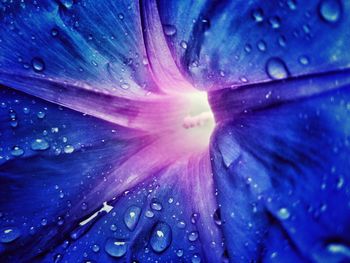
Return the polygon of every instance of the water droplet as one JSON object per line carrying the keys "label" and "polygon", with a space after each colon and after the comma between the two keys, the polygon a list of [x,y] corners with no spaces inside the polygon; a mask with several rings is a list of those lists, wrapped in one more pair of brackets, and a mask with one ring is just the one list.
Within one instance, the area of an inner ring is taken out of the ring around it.
{"label": "water droplet", "polygon": [[31,149],[36,151],[40,151],[47,150],[49,148],[49,144],[46,140],[42,139],[35,139],[31,144]]}
{"label": "water droplet", "polygon": [[89,207],[88,206],[86,202],[83,202],[81,206],[82,211],[83,210],[85,210]]}
{"label": "water droplet", "polygon": [[55,37],[58,36],[59,32],[58,29],[54,28],[51,30],[51,36]]}
{"label": "water droplet", "polygon": [[[343,244],[339,243],[332,243],[328,245],[327,248],[328,251],[333,254],[342,255],[350,259],[350,247],[347,246]],[[344,262],[347,262],[345,259]],[[343,262],[342,260],[341,262]]]}
{"label": "water droplet", "polygon": [[184,229],[186,227],[186,223],[183,221],[181,220],[177,223],[177,227],[181,229]]}
{"label": "water droplet", "polygon": [[63,257],[61,254],[56,254],[54,257],[54,263],[57,263],[61,261]]}
{"label": "water droplet", "polygon": [[182,249],[178,249],[176,250],[176,254],[178,257],[182,257],[184,253]]}
{"label": "water droplet", "polygon": [[193,224],[197,223],[197,222],[199,218],[199,213],[193,213],[191,216],[191,221]]}
{"label": "water droplet", "polygon": [[153,198],[151,202],[151,208],[156,211],[158,211],[162,210],[162,205],[158,199]]}
{"label": "water droplet", "polygon": [[342,6],[340,0],[322,0],[319,5],[319,13],[322,19],[330,23],[335,23],[340,20],[342,10]]}
{"label": "water droplet", "polygon": [[261,40],[257,43],[257,47],[260,51],[265,52],[267,48],[267,46],[265,42],[266,41]]}
{"label": "water droplet", "polygon": [[198,254],[194,254],[192,257],[191,262],[194,263],[200,263],[201,261],[201,259],[199,255]]}
{"label": "water droplet", "polygon": [[221,218],[220,208],[216,209],[216,210],[213,216],[214,221],[219,227],[222,223]]}
{"label": "water droplet", "polygon": [[281,47],[285,47],[286,45],[286,38],[284,36],[280,36],[278,39],[278,42]]}
{"label": "water droplet", "polygon": [[153,218],[154,217],[154,213],[152,211],[148,210],[145,212],[145,216],[148,218]]}
{"label": "water droplet", "polygon": [[280,18],[276,16],[273,16],[275,17],[271,17],[269,20],[269,23],[273,29],[278,29],[280,26],[280,22],[281,24]]}
{"label": "water droplet", "polygon": [[24,113],[27,114],[31,111],[30,110],[28,107],[24,107],[23,110]]}
{"label": "water droplet", "polygon": [[198,238],[198,232],[196,231],[191,231],[188,236],[189,241],[193,241],[192,242],[197,240]]}
{"label": "water droplet", "polygon": [[11,151],[11,154],[16,157],[18,157],[24,154],[24,150],[18,146],[14,146]]}
{"label": "water droplet", "polygon": [[44,217],[41,221],[41,225],[44,226],[48,225],[47,224],[47,219],[45,218]]}
{"label": "water droplet", "polygon": [[115,231],[117,230],[117,226],[114,224],[113,223],[110,227],[110,230],[114,232]]}
{"label": "water droplet", "polygon": [[98,245],[94,244],[92,248],[92,249],[95,253],[99,252],[100,248]]}
{"label": "water droplet", "polygon": [[187,49],[187,45],[188,46],[186,41],[182,41],[181,40],[180,45],[183,49]]}
{"label": "water droplet", "polygon": [[106,243],[105,246],[105,250],[110,256],[119,258],[125,255],[127,251],[127,244],[125,241],[112,238],[109,238]]}
{"label": "water droplet", "polygon": [[306,56],[300,56],[298,60],[300,64],[304,65],[308,65],[309,63],[309,58]]}
{"label": "water droplet", "polygon": [[45,65],[44,61],[40,58],[38,57],[36,57],[32,59],[31,63],[34,70],[34,71],[39,72],[43,71],[45,69]]}
{"label": "water droplet", "polygon": [[40,119],[42,119],[46,116],[45,112],[40,111],[37,113],[37,117]]}
{"label": "water droplet", "polygon": [[137,206],[131,206],[125,211],[124,218],[124,222],[127,227],[130,231],[133,231],[135,228],[139,220],[141,213],[141,208]]}
{"label": "water droplet", "polygon": [[64,151],[66,154],[70,154],[74,152],[75,148],[71,145],[67,145],[64,147]]}
{"label": "water droplet", "polygon": [[120,13],[119,12],[118,17],[121,21],[122,20],[124,19],[124,14]]}
{"label": "water droplet", "polygon": [[285,220],[289,218],[290,217],[290,213],[287,208],[280,208],[277,213],[277,215],[281,220]]}
{"label": "water droplet", "polygon": [[73,0],[60,0],[60,1],[64,7],[67,7],[65,8],[70,9],[73,5]]}
{"label": "water droplet", "polygon": [[254,21],[258,23],[262,22],[264,19],[264,14],[262,9],[260,8],[256,8],[258,9],[254,9],[251,14]]}
{"label": "water droplet", "polygon": [[165,35],[170,36],[172,36],[176,34],[177,30],[175,26],[171,25],[164,25],[163,28]]}
{"label": "water droplet", "polygon": [[164,222],[160,222],[156,224],[156,225],[153,229],[150,240],[150,244],[151,246],[154,251],[159,253],[164,251],[169,247],[172,240],[172,231],[170,227],[167,223]]}
{"label": "water droplet", "polygon": [[5,228],[0,231],[0,242],[3,243],[8,243],[12,242],[18,238],[20,237],[21,233],[19,229],[14,227],[7,227],[9,228]]}
{"label": "water droplet", "polygon": [[274,57],[276,58],[271,58],[267,61],[266,66],[266,71],[268,76],[272,79],[283,79],[289,76],[289,73],[287,68],[284,62],[280,58]]}
{"label": "water droplet", "polygon": [[296,0],[287,0],[287,4],[290,10],[296,10],[297,6]]}

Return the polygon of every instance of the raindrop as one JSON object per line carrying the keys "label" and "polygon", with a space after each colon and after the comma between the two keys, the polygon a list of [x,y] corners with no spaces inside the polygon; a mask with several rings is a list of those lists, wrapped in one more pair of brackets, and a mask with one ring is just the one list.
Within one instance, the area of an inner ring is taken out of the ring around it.
{"label": "raindrop", "polygon": [[36,151],[40,151],[47,150],[49,148],[49,144],[46,140],[42,139],[35,139],[31,144],[31,149]]}
{"label": "raindrop", "polygon": [[169,247],[172,240],[172,231],[170,227],[167,223],[164,222],[160,222],[156,224],[156,225],[153,229],[150,240],[150,244],[151,246],[154,251],[159,253],[164,251]]}
{"label": "raindrop", "polygon": [[263,21],[264,19],[264,14],[262,9],[260,8],[256,8],[258,9],[254,9],[251,14],[251,15],[255,22],[259,23]]}
{"label": "raindrop", "polygon": [[28,107],[24,107],[23,110],[24,113],[27,114],[31,111],[30,110]]}
{"label": "raindrop", "polygon": [[273,29],[277,29],[281,26],[280,25],[281,22],[279,17],[275,16],[276,17],[273,17],[269,19],[269,23]]}
{"label": "raindrop", "polygon": [[182,41],[181,40],[180,45],[183,49],[187,49],[187,42],[186,41]]}
{"label": "raindrop", "polygon": [[67,7],[65,8],[70,9],[73,5],[73,0],[60,0],[60,1],[64,7]]}
{"label": "raindrop", "polygon": [[170,36],[172,36],[176,34],[177,30],[175,26],[171,25],[164,25],[163,28],[165,35]]}
{"label": "raindrop", "polygon": [[342,6],[340,0],[322,0],[319,5],[319,13],[322,19],[326,21],[326,22],[333,23],[334,23],[340,20],[342,10]]}
{"label": "raindrop", "polygon": [[177,225],[178,228],[183,229],[186,227],[186,223],[185,222],[181,220],[181,221],[178,222]]}
{"label": "raindrop", "polygon": [[112,238],[109,238],[106,243],[105,246],[105,250],[110,256],[119,258],[125,255],[127,251],[127,243],[124,241]]}
{"label": "raindrop", "polygon": [[288,0],[287,3],[288,6],[290,10],[296,10],[297,6],[296,0]]}
{"label": "raindrop", "polygon": [[60,254],[56,254],[54,257],[54,263],[57,263],[61,261],[63,256]]}
{"label": "raindrop", "polygon": [[284,36],[280,36],[278,39],[278,43],[281,47],[285,47],[286,45],[286,38]]}
{"label": "raindrop", "polygon": [[148,210],[145,212],[145,216],[148,218],[153,218],[154,217],[154,213],[152,211]]}
{"label": "raindrop", "polygon": [[92,248],[92,249],[95,253],[99,252],[100,248],[98,245],[94,244]]}
{"label": "raindrop", "polygon": [[115,231],[117,230],[117,226],[114,224],[113,223],[110,227],[110,230],[114,232]]}
{"label": "raindrop", "polygon": [[277,215],[281,220],[285,220],[289,218],[290,217],[290,213],[287,208],[280,208],[277,213]]}
{"label": "raindrop", "polygon": [[197,213],[193,213],[191,216],[191,221],[193,224],[197,223],[197,222],[199,218],[199,214]]}
{"label": "raindrop", "polygon": [[154,198],[153,198],[151,202],[151,208],[156,211],[158,211],[162,210],[162,205],[159,200],[158,200]]}
{"label": "raindrop", "polygon": [[191,231],[188,236],[189,241],[193,241],[192,242],[197,240],[198,238],[198,232],[196,231]]}
{"label": "raindrop", "polygon": [[300,56],[298,60],[300,64],[304,65],[308,65],[309,63],[309,58],[306,56]]}
{"label": "raindrop", "polygon": [[118,17],[121,21],[122,20],[124,19],[124,14],[120,13],[119,12]]}
{"label": "raindrop", "polygon": [[46,115],[45,112],[40,111],[37,113],[37,117],[40,119],[43,119],[45,116]]}
{"label": "raindrop", "polygon": [[43,71],[45,69],[45,65],[44,61],[40,58],[38,57],[36,57],[32,59],[31,63],[34,70],[34,71],[39,72]]}
{"label": "raindrop", "polygon": [[267,46],[265,42],[266,41],[260,40],[257,44],[258,49],[263,52],[265,52],[267,48]]}
{"label": "raindrop", "polygon": [[64,147],[64,151],[66,154],[70,154],[74,152],[75,148],[71,145],[67,145]]}
{"label": "raindrop", "polygon": [[83,210],[85,210],[89,207],[88,206],[86,202],[83,202],[81,206],[82,211]]}
{"label": "raindrop", "polygon": [[217,208],[213,216],[214,221],[219,227],[222,223],[220,209],[219,207],[218,210]]}
{"label": "raindrop", "polygon": [[47,219],[45,218],[44,217],[41,221],[41,225],[44,226],[48,225],[47,224]]}
{"label": "raindrop", "polygon": [[24,154],[24,150],[18,146],[14,146],[11,151],[11,154],[16,157],[18,157]]}
{"label": "raindrop", "polygon": [[8,227],[10,228],[5,228],[0,231],[0,242],[3,243],[9,243],[14,241],[15,240],[20,237],[21,233],[19,229],[14,227]]}
{"label": "raindrop", "polygon": [[192,257],[191,262],[194,263],[200,263],[201,261],[201,259],[199,255],[198,254],[194,254]]}
{"label": "raindrop", "polygon": [[178,249],[177,251],[176,249],[176,254],[178,257],[182,257],[183,255],[184,254],[182,249]]}
{"label": "raindrop", "polygon": [[284,62],[279,58],[275,57],[269,59],[266,64],[266,71],[268,76],[272,79],[283,79],[289,76],[289,73],[287,68]]}
{"label": "raindrop", "polygon": [[51,36],[55,37],[58,36],[59,32],[58,29],[54,28],[51,30]]}
{"label": "raindrop", "polygon": [[131,206],[125,211],[124,218],[124,222],[127,227],[130,231],[133,231],[135,228],[139,220],[141,213],[141,208],[137,206]]}

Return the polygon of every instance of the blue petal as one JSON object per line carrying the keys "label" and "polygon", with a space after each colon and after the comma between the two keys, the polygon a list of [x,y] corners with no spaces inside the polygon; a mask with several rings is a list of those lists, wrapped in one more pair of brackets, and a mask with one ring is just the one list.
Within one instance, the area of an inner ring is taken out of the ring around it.
{"label": "blue petal", "polygon": [[[101,206],[103,201],[111,199],[113,195],[123,191],[123,173],[118,173],[118,184],[114,183],[116,168],[143,146],[142,141],[134,141],[135,133],[120,127],[68,109],[60,107],[1,87],[0,128],[1,133],[0,164],[0,183],[1,187],[0,196],[0,262],[22,262],[30,260],[53,248],[68,235],[76,223]],[[144,144],[148,141],[145,137]]]}
{"label": "blue petal", "polygon": [[243,85],[249,83],[263,82],[277,78],[283,78],[336,70],[348,67],[350,60],[348,49],[350,42],[350,34],[348,29],[350,5],[348,1],[332,0],[297,1],[293,0],[264,2],[260,1],[239,1],[198,1],[190,4],[186,1],[165,1],[159,3],[160,14],[165,33],[169,25],[176,26],[177,32],[167,37],[178,64],[188,71],[189,75],[197,85],[205,89],[218,89],[224,87]]}
{"label": "blue petal", "polygon": [[230,260],[248,262],[262,260],[268,262],[302,262],[349,262],[350,240],[348,234],[350,230],[350,194],[349,189],[350,175],[348,169],[350,162],[348,157],[350,153],[349,147],[350,131],[349,122],[350,84],[348,73],[328,75],[319,78],[299,79],[254,86],[246,89],[235,89],[216,92],[212,100],[216,101],[216,95],[223,99],[221,105],[216,106],[227,109],[222,120],[218,112],[219,123],[213,139],[212,149],[214,178],[218,189],[218,201],[221,208],[221,215],[223,222],[223,233],[228,249]]}

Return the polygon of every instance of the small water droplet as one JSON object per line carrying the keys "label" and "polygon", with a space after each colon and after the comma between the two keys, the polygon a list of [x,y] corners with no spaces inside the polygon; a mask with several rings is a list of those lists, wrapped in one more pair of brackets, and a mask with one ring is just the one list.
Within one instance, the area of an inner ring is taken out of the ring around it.
{"label": "small water droplet", "polygon": [[196,231],[191,231],[188,236],[188,240],[194,242],[192,241],[196,241],[198,238],[198,232]]}
{"label": "small water droplet", "polygon": [[177,223],[177,227],[181,229],[184,229],[186,227],[186,223],[183,221],[181,220]]}
{"label": "small water droplet", "polygon": [[197,222],[199,218],[199,213],[193,213],[191,216],[191,221],[193,224],[197,223]]}
{"label": "small water droplet", "polygon": [[42,139],[35,139],[31,144],[31,149],[36,151],[40,151],[47,150],[49,148],[49,144],[46,140]]}
{"label": "small water droplet", "polygon": [[85,210],[89,207],[88,206],[86,202],[83,202],[81,206],[82,211],[83,210]]}
{"label": "small water droplet", "polygon": [[281,21],[279,17],[275,16],[273,18],[272,16],[269,20],[269,23],[273,29],[278,29],[280,26]]}
{"label": "small water droplet", "polygon": [[261,40],[257,43],[257,47],[260,51],[265,52],[267,48],[266,42],[262,40]]}
{"label": "small water droplet", "polygon": [[65,8],[70,9],[73,5],[73,0],[60,0],[60,1],[64,7],[67,7]]}
{"label": "small water droplet", "polygon": [[19,229],[15,227],[9,227],[7,228],[3,228],[0,232],[0,242],[3,243],[10,243],[14,241],[20,237],[21,233]]}
{"label": "small water droplet", "polygon": [[298,60],[300,64],[304,65],[308,65],[309,63],[309,58],[306,56],[300,56]]}
{"label": "small water droplet", "polygon": [[178,257],[182,257],[184,253],[182,249],[178,249],[176,250],[176,254]]}
{"label": "small water droplet", "polygon": [[182,41],[181,40],[180,45],[183,49],[187,49],[188,46],[186,41]]}
{"label": "small water droplet", "polygon": [[153,198],[151,202],[151,205],[150,205],[153,210],[158,211],[162,210],[162,205],[158,199]]}
{"label": "small water droplet", "polygon": [[148,210],[145,212],[145,216],[148,218],[153,218],[154,217],[154,213],[152,211]]}
{"label": "small water droplet", "polygon": [[221,218],[220,208],[216,209],[216,210],[213,216],[214,221],[219,227],[222,223]]}
{"label": "small water droplet", "polygon": [[258,9],[254,9],[251,14],[252,17],[255,22],[259,23],[263,21],[264,19],[264,14],[262,9],[260,8],[256,8]]}
{"label": "small water droplet", "polygon": [[287,4],[290,10],[296,10],[297,6],[296,0],[287,0]]}
{"label": "small water droplet", "polygon": [[164,25],[163,28],[165,35],[170,36],[172,36],[176,34],[177,30],[175,26],[171,25]]}
{"label": "small water droplet", "polygon": [[125,255],[127,251],[127,244],[125,241],[116,239],[114,238],[109,238],[106,243],[105,246],[105,250],[110,256],[119,258]]}
{"label": "small water droplet", "polygon": [[40,111],[37,113],[37,117],[40,119],[42,119],[46,116],[45,112]]}
{"label": "small water droplet", "polygon": [[290,217],[290,213],[287,208],[280,208],[277,213],[277,215],[281,220],[285,220],[289,218]]}
{"label": "small water droplet", "polygon": [[119,12],[118,17],[121,21],[122,20],[124,19],[124,14],[120,13]]}
{"label": "small water droplet", "polygon": [[[347,245],[339,243],[332,243],[327,246],[327,249],[330,253],[340,255],[338,256],[342,255],[344,257],[348,257],[346,258],[350,259],[350,247],[347,246]],[[348,262],[348,261],[344,259],[345,260],[344,262]],[[342,262],[344,261],[340,261]]]}
{"label": "small water droplet", "polygon": [[268,76],[272,79],[283,79],[288,77],[289,76],[289,72],[284,62],[279,58],[275,57],[269,59],[266,64],[266,71]]}
{"label": "small water droplet", "polygon": [[201,261],[201,259],[199,255],[198,254],[194,254],[191,259],[191,262],[194,263],[200,263]]}
{"label": "small water droplet", "polygon": [[59,32],[58,29],[54,28],[51,30],[51,36],[55,37],[58,36]]}
{"label": "small water droplet", "polygon": [[48,225],[47,224],[47,219],[45,218],[44,217],[41,221],[41,225],[44,226]]}
{"label": "small water droplet", "polygon": [[44,61],[40,58],[38,57],[34,57],[36,58],[33,58],[31,62],[32,66],[32,68],[35,70],[33,71],[39,72],[43,71],[45,69],[45,65]]}
{"label": "small water droplet", "polygon": [[110,227],[110,230],[114,232],[115,231],[117,230],[117,226],[114,224],[113,223]]}
{"label": "small water droplet", "polygon": [[16,157],[22,156],[24,154],[24,150],[18,146],[14,146],[11,151],[11,154]]}
{"label": "small water droplet", "polygon": [[152,231],[152,233],[150,239],[150,243],[151,247],[154,251],[159,253],[164,251],[170,246],[172,239],[172,231],[170,227],[167,223],[163,222],[158,222],[155,226]]}
{"label": "small water droplet", "polygon": [[321,0],[320,4],[319,5],[319,13],[322,19],[330,23],[336,23],[340,19],[342,11],[342,5],[340,1],[341,0]]}
{"label": "small water droplet", "polygon": [[130,231],[133,231],[135,228],[139,220],[141,213],[141,208],[137,206],[131,206],[125,211],[124,218],[124,222],[127,227]]}
{"label": "small water droplet", "polygon": [[66,154],[70,154],[74,152],[75,148],[71,145],[67,145],[64,147],[64,151]]}
{"label": "small water droplet", "polygon": [[97,244],[94,244],[92,247],[93,252],[95,252],[95,253],[99,252],[100,248]]}

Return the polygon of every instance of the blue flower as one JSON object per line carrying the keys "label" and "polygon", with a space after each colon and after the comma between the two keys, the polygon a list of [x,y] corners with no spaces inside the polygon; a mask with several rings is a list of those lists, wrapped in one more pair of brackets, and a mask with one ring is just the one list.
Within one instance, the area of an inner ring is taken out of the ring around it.
{"label": "blue flower", "polygon": [[0,200],[0,262],[341,262],[350,262],[350,123],[350,29],[350,2],[342,0],[297,1],[293,0],[271,1],[152,0],[126,1],[59,0],[55,1],[5,1],[0,4]]}

